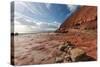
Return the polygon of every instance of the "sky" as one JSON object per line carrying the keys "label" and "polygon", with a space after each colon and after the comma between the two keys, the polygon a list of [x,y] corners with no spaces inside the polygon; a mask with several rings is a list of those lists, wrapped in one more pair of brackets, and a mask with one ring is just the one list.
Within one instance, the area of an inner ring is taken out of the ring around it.
{"label": "sky", "polygon": [[76,5],[70,5],[62,4],[46,3],[41,3],[31,2],[16,1],[14,2],[14,6],[12,5],[11,7],[15,9],[11,12],[12,19],[14,16],[14,24],[13,23],[12,21],[12,25],[14,25],[14,29],[15,34],[16,32],[19,33],[34,33],[48,31],[54,31],[60,27],[60,26],[64,21],[66,19],[79,7]]}

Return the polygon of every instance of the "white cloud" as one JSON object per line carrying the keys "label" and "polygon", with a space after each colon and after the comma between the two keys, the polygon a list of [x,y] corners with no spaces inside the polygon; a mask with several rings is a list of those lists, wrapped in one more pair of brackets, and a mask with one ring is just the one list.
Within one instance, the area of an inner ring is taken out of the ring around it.
{"label": "white cloud", "polygon": [[77,8],[77,6],[75,5],[67,5],[67,6],[71,12],[74,12]]}
{"label": "white cloud", "polygon": [[[33,7],[30,3],[26,2],[16,1],[15,4],[15,11],[20,10],[20,8],[23,13],[25,10],[28,10],[32,12],[33,14],[37,14],[41,15],[42,13],[38,10],[40,9],[36,9],[38,8],[34,5]],[[23,9],[23,7],[24,7],[24,8]],[[26,8],[27,9],[25,9],[25,8]]]}
{"label": "white cloud", "polygon": [[50,9],[51,4],[47,3],[48,4],[45,4],[48,9]]}
{"label": "white cloud", "polygon": [[54,31],[59,27],[61,23],[59,23],[55,21],[50,23],[46,22],[43,22],[35,20],[34,21],[24,18],[18,17],[20,18],[18,18],[14,21],[15,25],[15,32],[24,33],[28,33],[32,32],[30,33],[34,32],[33,33],[47,31]]}
{"label": "white cloud", "polygon": [[59,23],[55,21],[51,23],[45,22],[39,22],[35,23],[39,26],[37,27],[44,28],[55,28],[55,29],[59,27],[61,23]]}
{"label": "white cloud", "polygon": [[14,15],[16,16],[14,18],[15,20],[20,18],[29,19],[34,19],[26,15],[15,11]]}
{"label": "white cloud", "polygon": [[14,23],[16,25],[21,25],[21,23],[20,22],[15,20]]}
{"label": "white cloud", "polygon": [[[20,22],[15,21],[15,23],[18,23],[15,25],[15,32],[19,32],[19,33],[30,33],[31,32],[31,33],[33,32],[33,33],[36,33],[36,32],[43,32],[43,31],[55,31],[60,26],[60,23],[57,22],[55,21],[53,23],[48,23],[48,22],[40,22],[40,21],[36,21],[36,22],[34,21],[35,24],[32,24],[32,25],[28,24],[28,22],[25,21],[25,24],[24,25],[23,24],[20,24]],[[19,24],[17,25],[17,24]],[[23,22],[24,22],[24,21]]]}
{"label": "white cloud", "polygon": [[36,27],[41,31],[55,31],[60,25],[60,23],[59,23],[55,21],[55,22],[50,23],[44,22],[40,22],[36,24],[40,24]]}

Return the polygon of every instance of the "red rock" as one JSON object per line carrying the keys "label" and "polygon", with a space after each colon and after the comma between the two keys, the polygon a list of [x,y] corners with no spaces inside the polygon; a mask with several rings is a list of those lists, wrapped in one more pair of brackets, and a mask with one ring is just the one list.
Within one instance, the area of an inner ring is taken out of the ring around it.
{"label": "red rock", "polygon": [[[69,18],[64,21],[65,22],[61,24],[60,28],[56,30],[56,32],[65,33],[66,35],[66,37],[63,37],[62,35],[62,41],[64,41],[68,40],[75,44],[76,46],[84,50],[84,52],[85,50],[87,54],[95,59],[97,59],[97,54],[96,50],[97,46],[96,40],[97,42],[97,7],[95,6],[82,6],[72,14]],[[91,49],[92,48],[94,49]]]}
{"label": "red rock", "polygon": [[96,24],[97,20],[97,7],[95,6],[83,6],[81,7],[79,8],[81,9],[76,10],[69,18],[64,21],[64,23],[62,23],[60,27],[57,31],[58,32],[67,32],[65,31],[69,32],[67,30],[70,28],[76,28],[74,27],[79,26],[80,29],[89,28],[93,28],[93,29],[97,28],[97,22]]}

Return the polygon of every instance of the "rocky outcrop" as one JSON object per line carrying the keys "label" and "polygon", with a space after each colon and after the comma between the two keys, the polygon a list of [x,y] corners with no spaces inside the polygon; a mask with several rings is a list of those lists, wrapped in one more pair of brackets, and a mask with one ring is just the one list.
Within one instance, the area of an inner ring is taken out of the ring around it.
{"label": "rocky outcrop", "polygon": [[87,54],[81,49],[77,48],[73,49],[70,51],[71,55],[71,56],[72,61],[76,62],[74,61],[80,61],[82,58],[83,57]]}
{"label": "rocky outcrop", "polygon": [[[81,61],[90,60],[88,57],[89,56],[93,57],[94,59],[92,60],[97,59],[97,57],[96,53],[97,49],[95,48],[97,48],[96,44],[97,46],[96,40],[97,42],[97,7],[95,6],[82,6],[74,12],[68,19],[66,19],[56,31],[57,32],[61,34],[63,33],[69,36],[66,37],[70,37],[66,40],[70,40],[72,43],[74,40],[74,44],[78,47],[78,49],[76,49],[72,50],[71,54],[72,53],[71,59],[72,57],[72,61],[76,61],[83,60]],[[79,56],[82,54],[76,53],[79,51],[81,53],[83,52],[82,56]],[[88,56],[87,56],[85,55],[84,54],[85,51],[87,55],[88,54]],[[79,48],[80,48],[84,50],[80,50]],[[89,44],[92,43],[91,45]],[[88,58],[83,58],[86,57]],[[75,52],[75,56],[74,54]]]}
{"label": "rocky outcrop", "polygon": [[74,62],[83,61],[87,61],[92,60],[87,57],[89,56],[87,56],[85,51],[77,47],[76,48],[73,44],[66,42],[68,43],[65,43],[61,45],[58,47],[58,51],[61,51],[63,53],[59,56],[56,56],[55,59],[55,63],[69,62]]}
{"label": "rocky outcrop", "polygon": [[70,28],[79,29],[96,29],[97,27],[97,22],[96,24],[97,20],[97,7],[95,6],[82,6],[72,14],[69,18],[64,21],[64,23],[62,23],[60,27],[56,32],[68,32],[69,27]]}

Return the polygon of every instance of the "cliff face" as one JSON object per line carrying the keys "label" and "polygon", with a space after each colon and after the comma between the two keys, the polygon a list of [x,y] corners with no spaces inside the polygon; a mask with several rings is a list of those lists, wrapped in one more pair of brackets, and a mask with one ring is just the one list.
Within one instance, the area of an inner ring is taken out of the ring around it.
{"label": "cliff face", "polygon": [[58,32],[65,32],[69,29],[71,28],[78,29],[96,29],[97,27],[97,7],[95,6],[82,6],[72,14],[69,18],[64,21],[64,23],[62,23],[60,27],[57,31]]}
{"label": "cliff face", "polygon": [[[61,24],[60,28],[55,31],[59,33],[62,35],[63,33],[67,35],[66,36],[60,39],[67,41],[66,40],[70,41],[76,45],[74,46],[78,46],[76,47],[83,49],[87,54],[88,55],[94,58],[95,59],[97,59],[97,52],[96,54],[97,50],[97,7],[95,6],[82,6],[72,14],[69,18],[64,21],[65,22]],[[67,39],[62,39],[65,38]]]}

